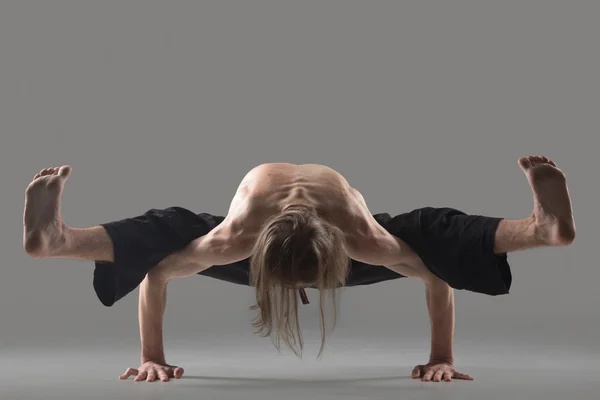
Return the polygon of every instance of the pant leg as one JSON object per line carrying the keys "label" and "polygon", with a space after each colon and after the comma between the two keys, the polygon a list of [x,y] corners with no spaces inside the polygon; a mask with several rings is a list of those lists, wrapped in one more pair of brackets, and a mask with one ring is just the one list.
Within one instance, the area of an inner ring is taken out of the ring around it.
{"label": "pant leg", "polygon": [[[508,294],[512,283],[511,269],[507,259],[507,254],[494,254],[495,233],[501,218],[467,214],[457,209],[425,207],[392,217],[388,214],[374,214],[375,219],[389,232],[407,243],[417,254],[431,272],[455,289],[464,290],[490,295]],[[368,265],[354,262],[348,286],[366,285],[403,277],[384,267]]]}
{"label": "pant leg", "polygon": [[[433,208],[428,207],[392,217],[387,213],[375,214],[374,218],[387,230],[407,243],[413,248],[432,272],[455,289],[463,289],[493,295],[508,293],[512,280],[511,273],[506,254],[497,255],[493,253],[495,231],[501,219],[467,214],[450,208]],[[112,239],[114,247],[114,263],[97,262],[94,274],[94,288],[101,302],[109,307],[139,286],[147,273],[169,254],[183,248],[193,240],[206,234],[223,221],[224,217],[203,213],[197,214],[180,207],[172,207],[163,210],[153,209],[140,216],[102,224]],[[370,265],[351,259],[352,266],[346,286],[367,285],[405,277],[382,266]],[[249,258],[234,264],[212,267],[198,274],[242,285],[249,285]]]}
{"label": "pant leg", "polygon": [[389,232],[403,240],[416,252],[430,271],[454,288],[490,295],[500,295],[509,293],[512,282],[511,268],[506,253],[494,254],[495,233],[502,218],[468,214],[452,208],[440,208],[424,207],[405,214],[398,215],[386,221],[384,226]]}
{"label": "pant leg", "polygon": [[[93,286],[99,299],[104,306],[110,306],[137,288],[149,271],[171,253],[181,249],[197,238],[205,235],[222,222],[224,217],[205,213],[197,214],[180,207],[171,207],[164,209],[151,209],[142,215],[102,224],[111,238],[114,246],[114,261],[111,263],[96,261],[95,265]],[[384,267],[365,264],[351,259],[351,267],[347,286],[365,285],[404,277]],[[215,266],[198,273],[200,275],[246,286],[250,286],[250,258],[232,264]],[[375,218],[381,223],[389,221],[390,217],[386,214],[380,214]]]}
{"label": "pant leg", "polygon": [[99,299],[105,306],[110,306],[138,287],[149,271],[172,252],[182,249],[193,240],[206,234],[220,223],[224,217],[207,214],[196,214],[186,209],[179,207],[172,207],[164,209],[152,209],[140,216],[102,224],[111,238],[114,246],[114,261],[110,263],[96,261],[94,273],[94,288]]}

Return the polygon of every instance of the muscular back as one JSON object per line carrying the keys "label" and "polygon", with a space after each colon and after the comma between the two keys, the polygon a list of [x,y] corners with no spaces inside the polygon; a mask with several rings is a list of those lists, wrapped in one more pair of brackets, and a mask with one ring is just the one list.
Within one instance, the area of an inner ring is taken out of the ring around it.
{"label": "muscular back", "polygon": [[[340,229],[345,238],[347,255],[351,258],[368,264],[385,266],[405,276],[424,276],[428,274],[426,269],[406,243],[386,231],[373,217],[360,193],[349,185],[343,176],[327,166],[312,164],[297,165],[286,163],[270,163],[259,165],[248,172],[242,180],[231,202],[227,215],[222,222],[209,233],[191,243],[191,257],[203,262],[195,262],[202,268],[233,263],[250,257],[254,246],[265,222],[270,218],[281,213],[286,207],[294,205],[305,205],[313,208],[322,219]],[[190,271],[197,272],[192,264]],[[185,276],[187,270],[180,274]]]}
{"label": "muscular back", "polygon": [[396,260],[405,244],[391,235],[374,219],[361,194],[349,184],[343,176],[331,168],[323,165],[311,164],[298,165],[286,163],[270,163],[259,165],[248,172],[241,182],[231,203],[228,214],[222,226],[228,231],[228,237],[235,237],[236,243],[245,242],[247,248],[251,247],[266,220],[291,205],[306,205],[314,208],[319,216],[344,232],[350,258],[372,264],[385,265],[391,259]]}
{"label": "muscular back", "polygon": [[280,212],[286,207],[292,205],[304,205],[313,207],[322,218],[344,231],[349,231],[357,229],[367,229],[371,215],[359,192],[350,186],[344,177],[333,169],[323,165],[309,164],[299,165],[284,163],[261,164],[253,169],[243,178],[230,205],[228,217],[237,220],[244,220],[247,227],[255,229],[271,216]]}
{"label": "muscular back", "polygon": [[156,275],[166,279],[188,276],[214,266],[231,264],[251,257],[263,224],[271,217],[279,214],[287,207],[293,205],[311,206],[322,219],[339,228],[344,235],[347,255],[352,259],[368,264],[384,266],[402,275],[430,279],[435,278],[405,242],[386,231],[372,216],[361,194],[356,190],[336,171],[326,166],[313,164],[297,165],[285,163],[261,164],[248,172],[242,180],[231,202],[228,213],[222,222],[207,234],[194,240],[181,254],[183,262],[164,265],[153,270]]}

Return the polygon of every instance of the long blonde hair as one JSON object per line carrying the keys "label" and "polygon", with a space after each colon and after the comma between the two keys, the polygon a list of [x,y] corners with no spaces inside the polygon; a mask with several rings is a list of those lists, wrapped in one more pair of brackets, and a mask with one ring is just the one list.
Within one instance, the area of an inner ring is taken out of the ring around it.
{"label": "long blonde hair", "polygon": [[349,271],[350,260],[347,254],[345,239],[341,230],[322,219],[312,208],[303,206],[293,206],[270,218],[263,226],[258,236],[250,262],[251,283],[256,289],[257,304],[250,309],[260,311],[252,324],[263,337],[270,336],[277,350],[281,351],[281,339],[300,358],[304,344],[300,328],[298,312],[298,290],[307,287],[318,288],[320,293],[320,306],[321,346],[318,357],[322,356],[327,334],[325,312],[325,296],[329,293],[333,306],[333,321],[331,331],[336,325],[339,307],[335,289],[345,284]]}

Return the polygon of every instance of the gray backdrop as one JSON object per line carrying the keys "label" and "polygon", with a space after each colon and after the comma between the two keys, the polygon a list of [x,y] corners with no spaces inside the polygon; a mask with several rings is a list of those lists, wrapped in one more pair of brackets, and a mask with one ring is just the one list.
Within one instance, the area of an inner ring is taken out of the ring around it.
{"label": "gray backdrop", "polygon": [[[138,362],[137,291],[110,308],[102,307],[92,288],[92,262],[29,259],[22,249],[22,214],[25,188],[37,171],[67,163],[74,167],[63,198],[63,215],[69,226],[84,227],[143,213],[148,209],[177,205],[223,216],[240,179],[251,168],[263,162],[322,163],[335,168],[363,193],[372,212],[402,213],[423,206],[450,206],[470,213],[516,218],[528,216],[532,208],[531,191],[516,162],[521,155],[548,155],[566,172],[574,206],[578,237],[569,248],[538,249],[509,255],[515,280],[510,295],[495,297],[457,291],[456,358],[481,340],[525,352],[546,344],[544,363],[566,349],[597,355],[598,303],[598,164],[600,103],[598,1],[409,2],[379,1],[198,1],[1,1],[0,6],[0,162],[2,172],[0,314],[0,352],[78,349],[84,355],[93,348],[122,349],[129,363],[112,365],[111,377]],[[229,362],[244,351],[274,351],[269,341],[252,335],[253,290],[203,277],[193,277],[171,283],[165,326],[166,350],[178,344],[194,345],[189,357],[200,357],[208,345],[225,350]],[[400,280],[343,291],[340,323],[325,352],[325,359],[345,351],[336,347],[346,339],[365,349],[388,339],[402,349],[409,337],[420,346],[419,362],[427,361],[429,333],[423,286],[419,281]],[[317,292],[308,292],[313,304],[301,310],[309,359],[318,353]],[[502,350],[480,351],[491,359]]]}

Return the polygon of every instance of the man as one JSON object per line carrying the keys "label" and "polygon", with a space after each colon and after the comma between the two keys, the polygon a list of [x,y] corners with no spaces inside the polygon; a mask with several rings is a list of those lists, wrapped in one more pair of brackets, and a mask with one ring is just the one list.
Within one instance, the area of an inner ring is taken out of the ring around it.
{"label": "man", "polygon": [[568,245],[575,239],[575,228],[565,174],[547,157],[529,156],[518,160],[533,190],[534,206],[532,214],[524,219],[516,220],[470,215],[448,208],[423,208],[392,217],[388,214],[371,214],[362,196],[336,171],[321,165],[263,164],[251,170],[242,180],[225,217],[194,213],[178,207],[150,211],[140,216],[85,229],[68,227],[60,216],[60,199],[64,185],[71,172],[70,166],[42,170],[27,188],[24,216],[24,248],[33,258],[69,258],[95,261],[94,287],[101,302],[108,307],[140,285],[139,316],[142,348],[141,365],[138,369],[128,369],[121,379],[136,375],[135,381],[180,378],[184,369],[166,364],[163,350],[162,326],[167,284],[171,279],[199,274],[256,288],[258,316],[254,324],[265,337],[270,335],[278,349],[280,338],[298,355],[303,350],[298,321],[298,292],[303,303],[308,302],[303,288],[315,288],[320,290],[323,345],[325,338],[324,298],[341,286],[365,285],[403,277],[419,278],[425,282],[432,331],[430,361],[414,368],[412,377],[435,382],[473,378],[457,371],[453,365],[452,345],[454,326],[453,288],[493,295],[508,293],[512,279],[506,253],[535,247]]}

